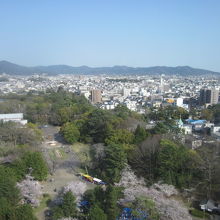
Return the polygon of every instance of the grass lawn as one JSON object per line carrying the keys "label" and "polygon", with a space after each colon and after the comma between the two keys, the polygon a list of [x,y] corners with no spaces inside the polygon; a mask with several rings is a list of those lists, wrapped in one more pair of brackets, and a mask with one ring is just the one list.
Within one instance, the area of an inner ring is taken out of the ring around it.
{"label": "grass lawn", "polygon": [[53,149],[49,151],[49,153],[51,160],[64,159],[66,159],[68,156],[66,152],[65,152],[63,148],[58,148],[60,149]]}
{"label": "grass lawn", "polygon": [[50,150],[49,151],[49,155],[51,159],[52,161],[53,159],[53,161],[57,159],[54,149]]}
{"label": "grass lawn", "polygon": [[42,215],[44,215],[44,210],[45,210],[47,206],[47,202],[50,198],[50,195],[45,195],[47,196],[43,196],[40,202],[40,205],[38,207],[34,208],[34,212],[35,214],[38,218],[42,218]]}
{"label": "grass lawn", "polygon": [[64,159],[68,158],[68,155],[63,148],[61,148],[58,150],[60,154],[62,159]]}
{"label": "grass lawn", "polygon": [[206,212],[204,212],[200,210],[195,209],[191,209],[190,212],[191,215],[197,218],[204,219],[209,219],[210,215]]}
{"label": "grass lawn", "polygon": [[82,163],[90,162],[91,161],[90,150],[90,146],[86,144],[80,143],[76,143],[72,145],[72,149],[74,153],[75,152],[79,159]]}

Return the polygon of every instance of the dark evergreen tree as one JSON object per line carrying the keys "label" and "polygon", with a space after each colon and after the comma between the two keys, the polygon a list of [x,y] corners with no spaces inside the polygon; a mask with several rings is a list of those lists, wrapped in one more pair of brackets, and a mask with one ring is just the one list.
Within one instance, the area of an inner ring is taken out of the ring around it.
{"label": "dark evergreen tree", "polygon": [[89,215],[89,220],[107,220],[107,217],[103,210],[98,206],[96,204],[90,208],[89,214],[88,217]]}
{"label": "dark evergreen tree", "polygon": [[126,154],[122,146],[118,144],[112,144],[108,146],[107,146],[105,150],[105,158],[103,162],[105,176],[109,183],[111,183],[118,182],[120,179],[120,174],[125,165],[126,161]]}
{"label": "dark evergreen tree", "polygon": [[148,134],[146,130],[142,127],[139,125],[138,125],[134,133],[135,136],[134,141],[135,143],[139,143],[143,141],[147,138]]}
{"label": "dark evergreen tree", "polygon": [[16,186],[16,178],[12,169],[4,167],[5,166],[0,166],[0,215],[0,219],[3,220],[36,220],[33,213],[32,207],[29,205],[21,205],[19,204],[20,200],[20,196],[18,188]]}
{"label": "dark evergreen tree", "polygon": [[48,168],[46,163],[40,152],[25,152],[25,153],[21,159],[17,161],[13,164],[13,168],[15,171],[17,175],[20,179],[24,177],[25,175],[29,173],[36,179],[41,181],[43,180],[47,177],[48,173]]}
{"label": "dark evergreen tree", "polygon": [[6,198],[9,204],[15,205],[19,202],[20,196],[18,188],[16,186],[16,178],[13,171],[9,168],[3,167],[5,166],[0,166],[0,198]]}
{"label": "dark evergreen tree", "polygon": [[107,219],[110,220],[116,219],[117,215],[118,217],[119,211],[117,204],[117,200],[118,200],[120,196],[120,192],[119,189],[111,185],[109,185],[106,190],[106,196],[105,211],[107,215]]}
{"label": "dark evergreen tree", "polygon": [[69,191],[65,193],[63,197],[63,202],[61,206],[63,213],[64,217],[75,217],[77,214],[76,205],[75,198],[71,191]]}
{"label": "dark evergreen tree", "polygon": [[24,204],[26,205],[22,205],[20,206],[15,210],[16,220],[36,220],[38,219],[34,216],[32,208],[29,204]]}

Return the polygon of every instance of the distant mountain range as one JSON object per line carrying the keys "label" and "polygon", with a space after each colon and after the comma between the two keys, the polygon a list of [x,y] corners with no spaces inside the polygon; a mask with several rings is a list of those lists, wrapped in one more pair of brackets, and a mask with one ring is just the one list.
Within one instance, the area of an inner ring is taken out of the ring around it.
{"label": "distant mountain range", "polygon": [[66,65],[58,65],[44,66],[28,67],[15,64],[11,63],[7,61],[0,61],[0,74],[4,73],[10,75],[24,75],[43,74],[43,73],[51,75],[64,74],[81,74],[79,75],[88,74],[106,74],[111,75],[115,74],[120,75],[118,74],[135,75],[155,75],[160,74],[171,75],[178,74],[184,76],[193,75],[197,76],[202,75],[220,75],[220,73],[208,70],[194,68],[187,66],[168,67],[166,66],[142,67],[115,66],[111,67],[90,67],[86,66],[74,67]]}

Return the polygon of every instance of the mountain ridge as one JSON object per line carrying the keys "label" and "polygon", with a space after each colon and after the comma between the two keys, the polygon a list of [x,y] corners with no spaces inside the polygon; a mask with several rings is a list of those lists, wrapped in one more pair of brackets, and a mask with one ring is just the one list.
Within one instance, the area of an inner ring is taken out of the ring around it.
{"label": "mountain ridge", "polygon": [[64,64],[60,65],[38,66],[30,67],[15,64],[5,60],[1,60],[0,63],[0,74],[4,73],[10,75],[24,75],[43,74],[43,73],[51,75],[64,74],[78,74],[83,75],[83,74],[87,75],[96,74],[107,74],[111,75],[115,74],[136,75],[156,75],[160,74],[171,75],[183,75],[181,76],[194,75],[196,76],[201,75],[220,75],[220,73],[214,71],[197,68],[195,68],[188,66],[178,66],[174,67],[164,66],[140,67],[136,67],[122,66],[117,65],[110,67],[91,67],[83,65],[84,66],[75,67]]}

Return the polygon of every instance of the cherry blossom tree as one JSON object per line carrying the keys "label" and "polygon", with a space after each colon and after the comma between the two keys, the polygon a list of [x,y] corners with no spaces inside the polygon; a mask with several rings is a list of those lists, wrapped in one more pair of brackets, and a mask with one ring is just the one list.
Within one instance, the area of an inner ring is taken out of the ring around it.
{"label": "cherry blossom tree", "polygon": [[146,187],[144,179],[138,179],[134,173],[128,165],[123,171],[121,181],[115,185],[121,186],[125,188],[124,193],[124,198],[119,200],[120,205],[135,201],[139,197],[146,197],[153,200],[158,211],[160,215],[160,220],[192,220],[187,208],[185,206],[180,200],[176,200],[173,196],[178,195],[178,191],[176,190],[174,186],[159,183],[155,184],[150,187]]}
{"label": "cherry blossom tree", "polygon": [[19,189],[23,198],[23,202],[25,203],[29,203],[33,206],[35,207],[39,206],[40,202],[40,200],[39,200],[42,194],[42,190],[41,192],[42,187],[39,181],[35,181],[33,177],[29,175],[26,175],[26,178],[17,184],[17,186]]}
{"label": "cherry blossom tree", "polygon": [[68,183],[68,185],[64,187],[64,193],[69,192],[67,191],[71,191],[76,198],[77,201],[79,201],[81,197],[87,189],[87,187],[86,183],[79,181],[76,181]]}

